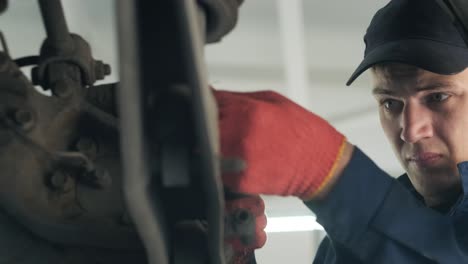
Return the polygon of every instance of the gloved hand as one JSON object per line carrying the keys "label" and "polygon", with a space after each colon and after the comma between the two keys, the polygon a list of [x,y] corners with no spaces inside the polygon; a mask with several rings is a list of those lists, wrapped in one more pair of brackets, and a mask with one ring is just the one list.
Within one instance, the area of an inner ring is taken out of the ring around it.
{"label": "gloved hand", "polygon": [[233,197],[226,200],[225,207],[225,253],[228,264],[246,264],[255,263],[254,250],[262,247],[266,242],[266,237],[265,228],[267,223],[267,219],[265,213],[265,206],[263,201],[260,196],[244,196]]}
{"label": "gloved hand", "polygon": [[346,158],[352,156],[348,150],[352,148],[343,135],[336,130],[327,122],[323,119],[299,106],[290,100],[276,93],[268,91],[245,93],[222,91],[213,91],[218,103],[221,141],[221,152],[224,157],[237,157],[246,160],[246,169],[240,173],[223,173],[223,182],[226,187],[236,192],[254,194],[267,194],[287,196],[296,196],[304,200],[310,200],[320,195],[335,178],[337,171],[341,171],[343,163],[340,159],[346,149]]}

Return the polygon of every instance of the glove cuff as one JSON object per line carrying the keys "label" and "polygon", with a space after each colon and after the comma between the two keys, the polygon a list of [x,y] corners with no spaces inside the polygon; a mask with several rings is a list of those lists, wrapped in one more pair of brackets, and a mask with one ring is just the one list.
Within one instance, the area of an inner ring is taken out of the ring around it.
{"label": "glove cuff", "polygon": [[[337,171],[346,146],[347,142],[346,138],[340,134],[341,138],[341,143],[340,143],[332,163],[327,172],[323,174],[323,177],[310,177],[314,180],[310,184],[305,193],[305,195],[300,195],[299,198],[304,201],[312,200],[318,197],[327,187],[334,182],[333,180],[336,176]],[[324,158],[327,158],[328,155],[324,155]]]}

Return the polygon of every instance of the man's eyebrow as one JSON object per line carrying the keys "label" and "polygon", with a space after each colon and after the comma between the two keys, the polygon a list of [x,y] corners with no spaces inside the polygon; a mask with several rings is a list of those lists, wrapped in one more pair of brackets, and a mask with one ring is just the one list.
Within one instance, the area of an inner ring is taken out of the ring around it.
{"label": "man's eyebrow", "polygon": [[379,87],[375,87],[374,89],[373,87],[372,94],[377,95],[393,95],[394,93],[394,92],[388,89],[386,89]]}
{"label": "man's eyebrow", "polygon": [[447,89],[453,87],[453,84],[449,82],[439,82],[437,83],[432,83],[428,85],[416,88],[416,91],[425,91],[430,90]]}
{"label": "man's eyebrow", "polygon": [[[418,87],[414,90],[418,92],[423,91],[437,90],[444,89],[448,89],[454,86],[452,83],[448,82],[440,82],[436,83],[431,83],[431,84],[419,87]],[[389,89],[385,89],[380,87],[376,87],[372,90],[372,94],[377,95],[395,95],[395,92]]]}

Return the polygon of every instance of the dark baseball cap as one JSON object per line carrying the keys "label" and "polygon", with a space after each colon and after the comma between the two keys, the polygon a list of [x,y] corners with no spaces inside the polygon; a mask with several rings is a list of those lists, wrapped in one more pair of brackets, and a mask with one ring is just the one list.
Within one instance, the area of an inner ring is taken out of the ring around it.
{"label": "dark baseball cap", "polygon": [[446,12],[433,0],[392,0],[375,14],[364,36],[364,41],[366,46],[363,60],[345,84],[350,85],[358,76],[371,67],[377,64],[389,62],[395,62],[409,64],[435,73],[447,75],[460,72],[468,66],[468,48],[457,26]]}

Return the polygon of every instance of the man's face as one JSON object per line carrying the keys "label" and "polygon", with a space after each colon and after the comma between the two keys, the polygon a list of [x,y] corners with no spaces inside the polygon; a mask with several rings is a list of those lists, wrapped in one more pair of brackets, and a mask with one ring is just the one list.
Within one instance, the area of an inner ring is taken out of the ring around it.
{"label": "man's face", "polygon": [[424,198],[428,207],[453,202],[461,191],[461,182],[456,165],[460,162],[468,160],[468,70],[452,75],[440,75],[402,64],[388,64],[384,66],[378,66],[373,69],[374,88],[373,93],[379,104],[380,121],[385,133],[402,165],[407,172],[410,179],[415,188]]}

